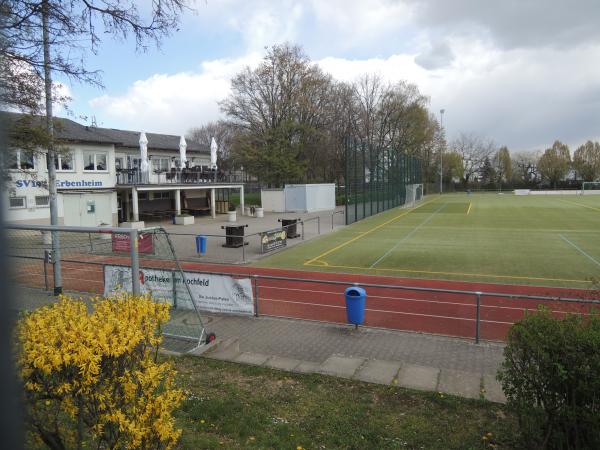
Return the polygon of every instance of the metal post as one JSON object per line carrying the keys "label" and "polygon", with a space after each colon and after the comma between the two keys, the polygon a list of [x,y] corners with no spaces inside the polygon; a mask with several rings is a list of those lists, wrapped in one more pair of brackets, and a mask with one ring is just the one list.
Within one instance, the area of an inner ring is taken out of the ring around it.
{"label": "metal post", "polygon": [[47,263],[46,258],[44,258],[44,262],[43,266],[44,270],[45,290],[48,291],[48,285],[47,268]]}
{"label": "metal post", "polygon": [[479,344],[480,340],[480,313],[481,297],[482,293],[480,292],[476,292],[476,299],[477,303],[476,308],[476,334],[475,341],[476,339],[476,344]]}
{"label": "metal post", "polygon": [[320,236],[320,216],[317,216],[317,223],[318,233]]}
{"label": "metal post", "polygon": [[304,240],[304,221],[301,221],[302,233],[302,240]]}
{"label": "metal post", "polygon": [[331,228],[333,231],[334,227],[334,217],[335,213],[334,212],[331,216]]}
{"label": "metal post", "polygon": [[139,263],[138,246],[138,230],[134,228],[130,232],[130,249],[131,261],[132,283],[132,289],[134,295],[140,295]]}
{"label": "metal post", "polygon": [[440,129],[442,136],[442,140],[440,150],[440,194],[444,193],[443,192],[443,164],[444,142],[444,136],[443,119],[443,115],[445,111],[445,109],[441,109],[440,112]]}
{"label": "metal post", "polygon": [[242,239],[242,259],[244,263],[246,261],[245,256],[245,244],[246,246],[245,236],[243,236]]}
{"label": "metal post", "polygon": [[259,317],[259,307],[258,309],[259,303],[259,288],[258,277],[259,276],[255,275],[253,277],[255,281],[255,297],[254,301],[255,313],[255,317]]}

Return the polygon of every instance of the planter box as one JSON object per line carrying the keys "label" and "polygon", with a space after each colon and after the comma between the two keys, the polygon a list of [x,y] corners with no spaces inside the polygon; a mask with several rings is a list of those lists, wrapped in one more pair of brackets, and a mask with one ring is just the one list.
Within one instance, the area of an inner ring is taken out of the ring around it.
{"label": "planter box", "polygon": [[264,212],[263,208],[255,208],[255,215],[257,218],[261,218],[264,217]]}
{"label": "planter box", "polygon": [[237,212],[235,211],[229,211],[227,212],[228,218],[228,222],[236,222],[237,216]]}
{"label": "planter box", "polygon": [[182,215],[178,216],[175,216],[175,224],[178,225],[192,225],[195,223],[194,216],[188,215]]}

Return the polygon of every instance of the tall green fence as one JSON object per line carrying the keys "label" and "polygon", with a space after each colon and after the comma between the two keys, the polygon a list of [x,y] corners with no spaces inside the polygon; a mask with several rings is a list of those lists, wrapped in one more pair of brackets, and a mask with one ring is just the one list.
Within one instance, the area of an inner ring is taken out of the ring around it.
{"label": "tall green fence", "polygon": [[345,153],[345,190],[346,224],[350,224],[362,219],[389,209],[419,200],[422,194],[421,167],[421,160],[390,147],[378,147],[355,141],[348,140],[346,144]]}

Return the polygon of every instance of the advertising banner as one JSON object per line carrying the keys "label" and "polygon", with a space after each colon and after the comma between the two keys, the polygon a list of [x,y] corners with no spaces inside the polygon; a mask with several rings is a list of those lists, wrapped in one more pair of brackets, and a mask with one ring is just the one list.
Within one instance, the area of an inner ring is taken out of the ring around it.
{"label": "advertising banner", "polygon": [[[232,277],[192,272],[184,272],[184,277],[177,271],[144,268],[139,271],[141,293],[150,295],[156,300],[163,301],[182,309],[194,309],[194,303],[199,310],[221,313],[254,314],[254,305],[252,284],[250,279],[236,279]],[[105,296],[115,292],[123,291],[132,292],[131,268],[124,266],[116,266],[106,265],[104,272],[105,276],[104,289]],[[185,284],[189,286],[193,299],[191,299]]]}
{"label": "advertising banner", "polygon": [[[130,235],[128,234],[112,233],[112,252],[130,252]],[[143,253],[152,254],[154,250],[153,233],[140,233],[138,240],[138,252]]]}
{"label": "advertising banner", "polygon": [[261,249],[262,253],[266,253],[281,248],[285,247],[287,244],[287,234],[285,230],[274,230],[272,231],[268,231],[261,234]]}

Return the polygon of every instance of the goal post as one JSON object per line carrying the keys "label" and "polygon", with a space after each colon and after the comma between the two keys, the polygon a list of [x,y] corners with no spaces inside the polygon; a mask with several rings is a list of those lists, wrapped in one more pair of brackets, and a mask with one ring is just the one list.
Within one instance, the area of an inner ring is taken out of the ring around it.
{"label": "goal post", "polygon": [[412,207],[417,202],[421,200],[423,195],[423,184],[410,184],[406,186],[406,204]]}
{"label": "goal post", "polygon": [[582,184],[581,195],[588,195],[593,194],[600,195],[600,181],[584,181]]}

